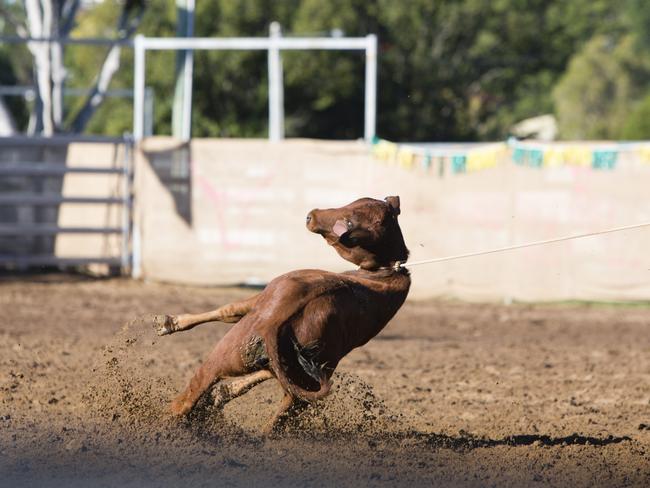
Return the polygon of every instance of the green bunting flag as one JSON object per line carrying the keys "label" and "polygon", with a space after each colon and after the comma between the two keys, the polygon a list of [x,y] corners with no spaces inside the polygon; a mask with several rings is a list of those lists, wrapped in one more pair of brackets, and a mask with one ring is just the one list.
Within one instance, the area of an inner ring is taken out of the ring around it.
{"label": "green bunting flag", "polygon": [[592,164],[592,168],[596,169],[600,169],[609,170],[614,169],[616,165],[618,155],[618,151],[600,151],[598,150],[593,152]]}
{"label": "green bunting flag", "polygon": [[466,162],[467,158],[463,155],[456,155],[451,157],[451,165],[452,173],[457,174],[466,172]]}

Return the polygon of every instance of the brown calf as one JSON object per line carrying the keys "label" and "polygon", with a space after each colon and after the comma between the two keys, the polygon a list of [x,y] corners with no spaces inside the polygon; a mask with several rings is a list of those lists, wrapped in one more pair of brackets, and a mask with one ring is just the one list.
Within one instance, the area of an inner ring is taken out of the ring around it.
{"label": "brown calf", "polygon": [[171,409],[175,415],[186,415],[210,387],[224,378],[249,375],[226,385],[222,383],[213,389],[215,404],[223,405],[261,382],[273,377],[278,380],[285,393],[279,409],[269,425],[269,431],[281,427],[290,414],[305,402],[320,399],[329,393],[331,385],[330,379],[340,360],[353,349],[363,345],[380,332],[405,301],[410,285],[410,277],[407,270],[398,266],[407,259],[408,254],[397,219],[399,212],[399,197],[387,197],[384,201],[367,198],[360,199],[341,208],[311,211],[307,217],[307,229],[320,235],[345,259],[359,266],[359,270],[337,273],[311,269],[294,271],[274,278],[261,293],[243,301],[229,304],[212,311],[195,315],[157,316],[155,322],[158,333],[164,335],[192,328],[199,324],[212,321],[237,323],[217,344],[201,367],[197,370],[186,389],[172,402]]}

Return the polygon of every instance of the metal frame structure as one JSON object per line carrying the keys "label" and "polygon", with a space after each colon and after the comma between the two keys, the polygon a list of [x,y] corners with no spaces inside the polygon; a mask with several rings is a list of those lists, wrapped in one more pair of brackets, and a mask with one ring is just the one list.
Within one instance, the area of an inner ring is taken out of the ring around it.
{"label": "metal frame structure", "polygon": [[[152,87],[146,87],[144,97],[144,135],[148,136],[152,135],[153,131],[154,95]],[[31,86],[6,86],[0,85],[0,96],[19,96],[29,101],[34,100],[36,89]],[[108,98],[128,98],[133,99],[133,89],[109,89],[102,94]],[[89,93],[90,89],[74,88],[64,88],[63,91],[64,96],[85,96]]]}
{"label": "metal frame structure", "polygon": [[122,268],[124,272],[132,268],[131,244],[132,202],[132,148],[133,142],[131,137],[116,138],[100,137],[68,137],[62,136],[50,138],[42,137],[13,136],[0,138],[0,146],[35,146],[59,146],[74,143],[112,143],[124,145],[124,157],[122,167],[116,168],[103,168],[90,166],[72,167],[38,161],[22,162],[16,165],[0,165],[0,177],[16,176],[37,178],[52,177],[61,177],[71,173],[101,175],[121,175],[121,196],[117,197],[65,197],[59,194],[27,194],[21,193],[0,195],[0,206],[28,205],[33,206],[54,206],[62,204],[110,204],[122,206],[120,227],[62,227],[55,224],[0,224],[0,236],[55,236],[59,234],[121,234],[121,252],[119,257],[74,257],[64,258],[51,255],[29,255],[25,256],[7,255],[0,255],[0,265],[29,266],[40,265],[65,267],[99,263]]}
{"label": "metal frame structure", "polygon": [[[278,22],[272,22],[269,37],[211,38],[177,37],[154,38],[137,35],[133,39],[77,38],[64,38],[0,36],[0,43],[57,43],[69,45],[117,45],[134,49],[133,131],[136,142],[153,132],[149,129],[152,107],[150,89],[145,88],[145,67],[146,51],[159,50],[186,51],[182,64],[182,98],[180,102],[181,140],[188,141],[191,136],[191,106],[192,100],[193,50],[266,50],[268,54],[269,88],[269,139],[275,142],[284,138],[283,82],[281,50],[356,50],[365,52],[365,88],[364,139],[369,142],[375,137],[377,105],[377,35],[360,37],[283,37]],[[0,87],[4,94],[22,95],[27,91],[20,88]],[[129,92],[109,90],[106,95],[130,96]],[[145,128],[145,113],[149,113],[148,123]],[[194,0],[188,0],[193,10]]]}
{"label": "metal frame structure", "polygon": [[[269,139],[276,141],[283,138],[282,75],[282,66],[280,55],[281,50],[358,50],[365,51],[365,94],[364,139],[369,142],[375,135],[377,104],[377,37],[373,35],[357,38],[335,38],[331,37],[309,38],[295,37],[289,38],[281,37],[279,29],[272,27],[270,38],[151,38],[138,35],[134,38],[134,114],[133,127],[134,139],[139,142],[144,136],[143,116],[144,112],[145,77],[146,52],[156,50],[184,50],[188,51],[201,50],[267,50],[269,59]],[[181,139],[187,141],[191,138],[192,58],[188,56],[183,69],[185,91],[184,92]]]}

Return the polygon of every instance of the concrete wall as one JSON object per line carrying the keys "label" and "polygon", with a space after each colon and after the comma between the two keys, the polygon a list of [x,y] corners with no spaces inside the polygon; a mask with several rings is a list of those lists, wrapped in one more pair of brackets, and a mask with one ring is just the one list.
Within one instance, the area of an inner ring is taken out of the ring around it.
{"label": "concrete wall", "polygon": [[[60,206],[57,224],[64,227],[122,227],[122,206],[117,204],[65,204]],[[56,241],[55,254],[60,257],[119,257],[121,252],[121,238],[120,234],[100,235],[68,235],[59,235]],[[72,173],[66,175],[62,187],[63,196],[114,197],[119,198],[123,196],[122,175],[93,175]],[[67,166],[88,166],[102,168],[123,168],[125,145],[103,143],[81,144],[77,143],[69,146]]]}
{"label": "concrete wall", "polygon": [[[437,171],[408,170],[373,160],[363,143],[296,140],[274,143],[261,140],[196,140],[186,147],[164,137],[146,140],[137,159],[136,192],[138,200],[136,216],[143,276],[150,279],[216,285],[265,282],[286,271],[307,267],[340,271],[353,267],[342,260],[320,238],[304,229],[304,217],[311,208],[339,206],[363,196],[401,195],[402,206],[401,224],[413,261],[577,233],[650,220],[650,193],[647,189],[650,167],[623,160],[614,171],[596,171],[579,166],[542,169],[519,167],[507,161],[495,168],[474,173],[439,176]],[[412,298],[444,296],[473,300],[497,300],[508,299],[532,301],[574,299],[603,300],[650,299],[649,228],[524,250],[413,268]]]}

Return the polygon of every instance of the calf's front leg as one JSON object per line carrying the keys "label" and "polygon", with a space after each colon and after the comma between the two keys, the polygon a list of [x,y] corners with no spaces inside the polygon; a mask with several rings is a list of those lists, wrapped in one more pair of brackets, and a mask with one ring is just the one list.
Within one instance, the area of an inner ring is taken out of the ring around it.
{"label": "calf's front leg", "polygon": [[197,314],[165,315],[156,315],[153,319],[154,327],[158,335],[162,336],[171,334],[180,331],[188,330],[200,324],[216,321],[227,323],[236,323],[252,309],[259,298],[259,294],[245,300],[228,304],[211,311]]}
{"label": "calf's front leg", "polygon": [[273,378],[273,374],[268,370],[261,370],[242,378],[235,380],[228,384],[220,383],[212,389],[213,402],[216,407],[222,408],[225,404],[238,397],[243,395],[255,386],[269,379]]}

